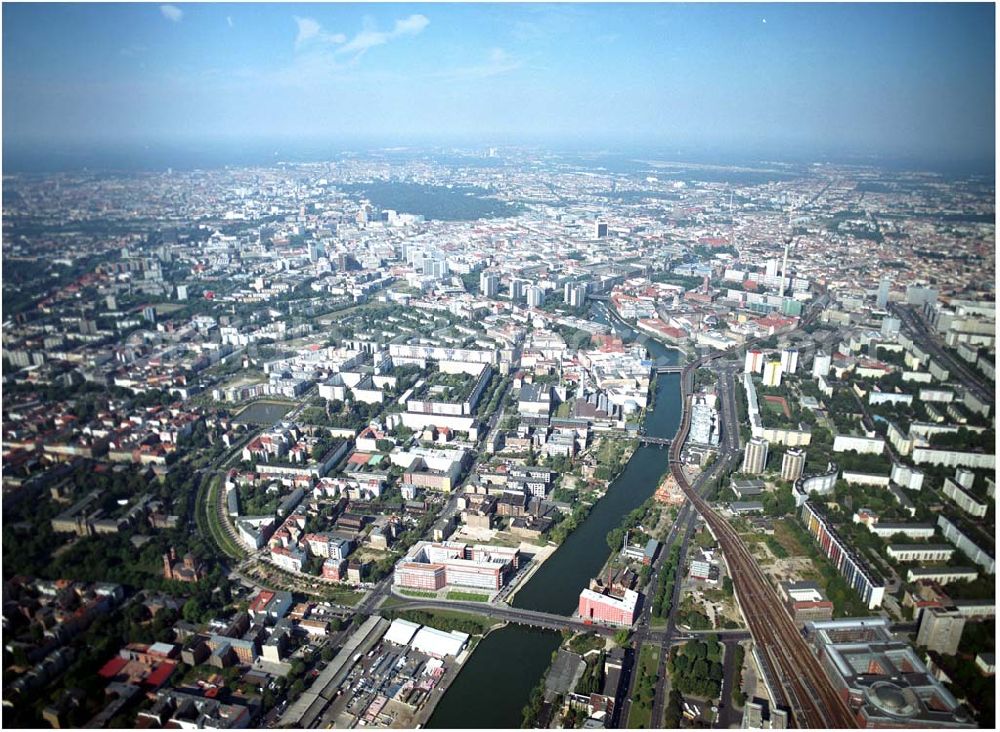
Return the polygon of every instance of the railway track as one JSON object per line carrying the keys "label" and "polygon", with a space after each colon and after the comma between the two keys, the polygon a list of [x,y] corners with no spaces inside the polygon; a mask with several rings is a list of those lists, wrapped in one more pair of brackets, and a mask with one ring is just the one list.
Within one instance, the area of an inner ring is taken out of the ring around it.
{"label": "railway track", "polygon": [[[715,512],[704,498],[693,490],[680,466],[680,452],[690,426],[690,413],[685,395],[683,417],[671,449],[671,469],[676,480],[695,508],[703,517],[715,536],[729,565],[731,575],[753,639],[769,662],[789,706],[797,726],[812,728],[857,728],[857,723],[845,701],[837,694],[819,663],[784,609],[773,588],[741,539],[729,523]],[[688,375],[712,359],[705,357],[687,365],[682,382],[687,392]]]}

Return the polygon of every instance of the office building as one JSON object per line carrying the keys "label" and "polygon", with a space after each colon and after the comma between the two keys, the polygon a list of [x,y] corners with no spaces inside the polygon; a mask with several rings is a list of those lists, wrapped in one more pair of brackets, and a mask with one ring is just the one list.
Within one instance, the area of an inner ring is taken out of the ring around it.
{"label": "office building", "polygon": [[435,591],[448,586],[471,587],[492,591],[499,590],[519,565],[519,554],[517,549],[480,545],[468,545],[456,542],[419,542],[396,565],[394,573],[394,584],[402,587]]}
{"label": "office building", "polygon": [[977,725],[958,701],[931,673],[915,650],[906,643],[893,638],[888,620],[884,618],[850,618],[841,620],[807,623],[806,636],[834,689],[846,702],[859,728],[972,728]]}
{"label": "office building", "polygon": [[499,291],[499,277],[493,273],[484,272],[480,275],[479,284],[480,294],[486,297],[496,297]]}
{"label": "office building", "polygon": [[763,472],[767,462],[769,444],[767,440],[762,438],[752,438],[746,446],[744,459],[742,469],[742,473],[755,474],[759,474]]}
{"label": "office building", "polygon": [[787,711],[772,706],[768,700],[756,697],[746,702],[741,723],[741,729],[788,729],[788,715]]}
{"label": "office building", "polygon": [[808,581],[799,582],[782,582],[779,586],[779,593],[793,621],[798,627],[812,621],[832,620],[833,604],[826,596],[821,588],[816,582]]}
{"label": "office building", "polygon": [[913,544],[891,544],[886,547],[886,555],[898,562],[945,562],[951,559],[955,551],[954,547],[948,544],[937,544],[915,543]]}
{"label": "office building", "polygon": [[704,395],[695,395],[691,411],[690,437],[691,443],[717,446],[720,440],[718,412]]}
{"label": "office building", "polygon": [[156,323],[156,308],[153,306],[145,306],[142,310],[142,314],[144,319],[151,323]]}
{"label": "office building", "polygon": [[782,460],[781,475],[782,480],[786,480],[794,483],[797,480],[803,475],[806,459],[806,451],[799,449],[790,449],[785,452]]}
{"label": "office building", "polygon": [[758,496],[762,494],[764,490],[764,485],[763,481],[750,479],[731,479],[730,487],[738,498],[742,500],[748,498]]}
{"label": "office building", "polygon": [[606,222],[597,221],[595,224],[594,234],[595,238],[602,238],[607,237],[608,233],[608,225]]}
{"label": "office building", "polygon": [[925,607],[921,614],[920,623],[917,636],[917,645],[945,655],[954,655],[957,651],[966,621],[965,617],[955,608],[933,607]]}
{"label": "office building", "polygon": [[581,593],[579,598],[578,611],[581,619],[628,627],[634,623],[638,607],[639,594],[632,590],[625,590],[621,598],[602,594],[589,589],[584,589]]}
{"label": "office building", "polygon": [[782,367],[780,361],[770,361],[764,364],[763,375],[763,385],[766,387],[777,387],[781,385],[782,375]]}
{"label": "office building", "polygon": [[880,334],[887,338],[893,337],[900,332],[901,324],[900,319],[892,317],[886,317],[881,321],[880,330]]}
{"label": "office building", "polygon": [[934,304],[938,298],[938,290],[935,288],[911,285],[906,288],[906,303],[909,305],[923,306],[927,303]]}

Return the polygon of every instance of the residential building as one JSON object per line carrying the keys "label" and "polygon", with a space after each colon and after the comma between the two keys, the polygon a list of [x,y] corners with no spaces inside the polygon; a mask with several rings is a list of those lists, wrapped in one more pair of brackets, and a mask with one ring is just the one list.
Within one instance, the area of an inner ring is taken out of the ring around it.
{"label": "residential building", "polygon": [[783,376],[781,361],[769,361],[764,364],[763,373],[763,386],[768,387],[777,387],[781,385],[782,377]]}
{"label": "residential building", "polygon": [[781,471],[781,479],[795,483],[803,474],[806,462],[806,451],[792,448],[786,451],[783,456]]}
{"label": "residential building", "polygon": [[884,580],[873,571],[865,560],[839,536],[836,530],[818,507],[813,505],[809,500],[803,504],[802,517],[808,531],[816,540],[822,552],[830,559],[834,566],[845,579],[850,587],[855,590],[871,610],[881,606],[885,590]]}
{"label": "residential building", "polygon": [[767,440],[762,438],[752,438],[746,446],[744,459],[741,472],[751,474],[759,474],[763,472],[767,462],[768,450],[769,445]]}
{"label": "residential building", "polygon": [[966,621],[965,617],[957,610],[953,608],[937,607],[932,606],[924,608],[921,614],[917,637],[917,645],[925,647],[930,651],[938,652],[944,655],[954,655],[957,651]]}

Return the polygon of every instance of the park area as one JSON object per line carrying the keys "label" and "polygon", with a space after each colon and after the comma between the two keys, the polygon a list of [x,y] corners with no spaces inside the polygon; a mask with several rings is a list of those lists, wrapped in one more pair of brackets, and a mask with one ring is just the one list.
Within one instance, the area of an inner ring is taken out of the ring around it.
{"label": "park area", "polygon": [[659,645],[647,644],[641,647],[636,668],[637,677],[635,691],[629,713],[627,726],[631,729],[657,727],[660,724],[652,725],[652,710],[655,693],[655,687],[658,680],[658,672],[660,653]]}

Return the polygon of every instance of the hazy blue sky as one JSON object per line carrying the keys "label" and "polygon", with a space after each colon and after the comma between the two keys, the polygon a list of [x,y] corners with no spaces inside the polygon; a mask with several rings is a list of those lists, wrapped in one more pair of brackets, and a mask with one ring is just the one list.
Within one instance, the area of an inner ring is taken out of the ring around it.
{"label": "hazy blue sky", "polygon": [[3,129],[5,145],[260,138],[448,140],[506,144],[521,140],[703,146],[726,150],[787,150],[984,160],[994,157],[994,5],[569,5],[301,4],[48,5],[7,3],[3,7]]}

